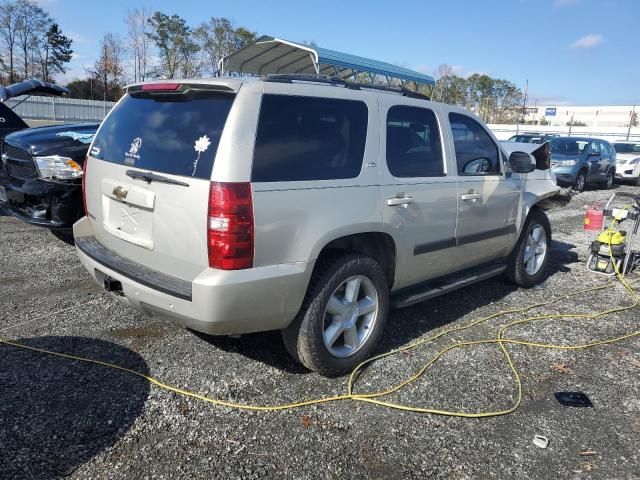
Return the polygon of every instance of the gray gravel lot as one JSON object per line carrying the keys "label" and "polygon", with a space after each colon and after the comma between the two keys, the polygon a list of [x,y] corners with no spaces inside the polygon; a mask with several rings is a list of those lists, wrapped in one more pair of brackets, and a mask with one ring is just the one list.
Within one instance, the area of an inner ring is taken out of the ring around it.
{"label": "gray gravel lot", "polygon": [[[583,351],[543,350],[519,346],[508,347],[524,381],[523,404],[514,414],[486,419],[466,419],[395,411],[364,403],[342,402],[278,413],[253,413],[217,407],[161,390],[136,377],[99,366],[56,358],[0,345],[0,476],[8,478],[293,478],[297,479],[326,478],[640,478],[640,338]],[[117,303],[91,282],[76,258],[74,249],[46,231],[0,215],[0,336],[33,346],[114,362],[159,378],[168,383],[214,397],[257,404],[274,404],[344,392],[346,378],[326,379],[306,371],[288,359],[277,332],[232,339],[196,335],[161,319],[147,318]],[[522,291],[498,278],[404,310],[392,311],[381,352],[433,335],[442,329],[463,324],[498,311],[538,302],[606,281],[584,270],[585,250],[593,235],[582,232],[583,204],[606,199],[608,192],[590,190],[573,198],[569,206],[550,211],[554,237],[551,274],[542,286]],[[510,406],[517,392],[510,373],[496,345],[451,351],[417,384],[390,398],[404,403],[437,408],[475,411],[498,410]],[[510,336],[544,342],[575,343],[620,335],[640,328],[636,309],[596,320],[541,321],[512,329]],[[498,326],[524,316],[515,313],[376,364],[365,372],[359,385],[367,391],[398,383],[451,341],[494,337]],[[591,312],[630,301],[620,286],[531,312]],[[586,409],[561,407],[552,396],[557,390],[582,390],[589,395],[596,408]],[[549,448],[542,450],[531,443],[536,433],[549,437]]]}

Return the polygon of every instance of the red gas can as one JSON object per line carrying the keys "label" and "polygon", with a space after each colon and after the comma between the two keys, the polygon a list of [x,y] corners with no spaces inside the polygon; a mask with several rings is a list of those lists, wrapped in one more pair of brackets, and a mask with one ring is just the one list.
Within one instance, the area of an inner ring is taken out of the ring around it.
{"label": "red gas can", "polygon": [[584,230],[591,230],[598,231],[602,230],[603,223],[604,219],[604,215],[602,209],[598,206],[590,206],[586,212],[584,222]]}

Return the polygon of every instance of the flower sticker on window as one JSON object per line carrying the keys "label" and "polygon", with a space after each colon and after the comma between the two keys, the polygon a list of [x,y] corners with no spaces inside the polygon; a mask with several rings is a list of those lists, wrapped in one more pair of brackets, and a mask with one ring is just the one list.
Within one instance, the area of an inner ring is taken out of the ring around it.
{"label": "flower sticker on window", "polygon": [[196,172],[198,163],[200,158],[200,155],[208,149],[211,144],[209,137],[207,135],[203,135],[195,142],[194,149],[198,154],[197,157],[193,163],[193,169],[192,176],[194,176]]}

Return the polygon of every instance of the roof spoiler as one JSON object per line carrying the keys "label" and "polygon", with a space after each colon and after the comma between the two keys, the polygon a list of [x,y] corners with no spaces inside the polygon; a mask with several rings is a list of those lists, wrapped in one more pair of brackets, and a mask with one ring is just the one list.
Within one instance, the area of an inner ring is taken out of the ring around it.
{"label": "roof spoiler", "polygon": [[0,102],[4,102],[11,98],[26,94],[30,94],[30,95],[38,93],[56,96],[61,96],[69,93],[68,89],[52,83],[45,82],[35,79],[27,80],[7,86],[0,86]]}

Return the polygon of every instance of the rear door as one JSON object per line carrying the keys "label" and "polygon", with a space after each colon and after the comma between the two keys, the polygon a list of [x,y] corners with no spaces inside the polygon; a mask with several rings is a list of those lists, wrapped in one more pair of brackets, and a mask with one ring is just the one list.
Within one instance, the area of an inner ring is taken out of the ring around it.
{"label": "rear door", "polygon": [[592,141],[587,148],[587,160],[590,166],[590,176],[588,180],[591,182],[597,182],[602,181],[604,176],[602,166],[602,155],[600,142],[596,141]]}
{"label": "rear door", "polygon": [[167,85],[157,90],[131,91],[119,102],[102,124],[91,147],[85,179],[88,215],[94,226],[97,238],[103,245],[124,257],[169,275],[189,281],[208,266],[206,235],[208,200],[211,174],[218,143],[234,99],[234,91],[213,90],[205,85]]}
{"label": "rear door", "polygon": [[448,174],[445,161],[446,155],[442,140],[442,131],[437,114],[437,105],[418,101],[413,105],[398,105],[393,103],[396,97],[389,95],[379,95],[381,119],[381,189],[384,225],[391,229],[397,245],[398,271],[398,288],[442,275],[456,269],[458,258],[454,250],[457,202],[455,177]]}
{"label": "rear door", "polygon": [[521,196],[521,180],[520,175],[505,172],[503,155],[494,139],[480,122],[468,115],[457,112],[450,112],[448,116],[457,168],[458,202],[458,216],[456,234],[457,253],[464,267],[470,267],[508,255],[516,240],[518,216]]}

